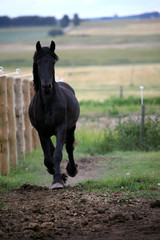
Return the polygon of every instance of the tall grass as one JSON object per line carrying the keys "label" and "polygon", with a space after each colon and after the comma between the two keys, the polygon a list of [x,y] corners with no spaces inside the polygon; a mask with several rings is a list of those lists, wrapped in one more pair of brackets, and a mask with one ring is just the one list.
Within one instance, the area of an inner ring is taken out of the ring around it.
{"label": "tall grass", "polygon": [[[141,107],[140,98],[131,96],[127,98],[124,98],[112,97],[103,101],[89,100],[84,100],[80,101],[81,117],[86,117],[84,118],[89,119],[95,122],[97,120],[104,117],[108,119],[108,122],[110,117],[118,118],[120,117],[122,118],[130,115],[134,116],[133,115],[137,117],[140,116],[141,111]],[[155,96],[156,97],[146,97],[144,98],[144,102],[146,106],[146,116],[153,115],[154,115],[158,116],[160,112],[160,107],[159,109],[160,102],[160,98]]]}
{"label": "tall grass", "polygon": [[[84,100],[80,101],[80,107],[86,107],[88,109],[92,108],[101,107],[106,106],[104,107],[113,106],[122,106],[127,105],[128,107],[132,105],[140,105],[141,103],[141,99],[133,96],[129,96],[131,97],[125,98],[112,97],[109,99],[107,99],[103,101],[104,102],[90,100],[86,101]],[[155,97],[150,98],[144,97],[143,101],[148,105],[148,104],[151,105],[153,104],[160,105],[160,97],[155,96]]]}
{"label": "tall grass", "polygon": [[89,129],[85,127],[78,131],[76,136],[78,143],[79,151],[86,153],[103,154],[110,152],[119,150],[120,151],[156,151],[160,150],[160,126],[159,119],[152,119],[148,118],[145,122],[144,127],[144,135],[142,141],[140,141],[140,120],[130,120],[122,122],[119,119],[119,123],[113,128],[106,127],[106,129]]}

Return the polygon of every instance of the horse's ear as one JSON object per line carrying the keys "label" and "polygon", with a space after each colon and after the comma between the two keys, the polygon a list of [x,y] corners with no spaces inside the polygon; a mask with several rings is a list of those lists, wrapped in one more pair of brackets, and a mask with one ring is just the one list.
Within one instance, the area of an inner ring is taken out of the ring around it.
{"label": "horse's ear", "polygon": [[39,51],[41,50],[41,45],[39,40],[36,44],[36,50]]}
{"label": "horse's ear", "polygon": [[50,50],[54,52],[55,50],[55,42],[53,41],[51,41]]}

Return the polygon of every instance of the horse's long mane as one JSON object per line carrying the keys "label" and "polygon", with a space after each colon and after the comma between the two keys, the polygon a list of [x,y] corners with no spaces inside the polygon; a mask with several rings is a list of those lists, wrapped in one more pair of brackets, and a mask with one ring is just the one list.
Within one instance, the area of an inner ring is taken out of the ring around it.
{"label": "horse's long mane", "polygon": [[38,68],[37,61],[43,57],[43,56],[47,56],[52,58],[53,60],[54,58],[55,64],[59,59],[59,57],[52,51],[53,50],[47,47],[44,47],[39,50],[40,51],[35,51],[33,58],[33,80],[34,88],[35,92],[38,92],[40,85],[40,81],[38,73]]}

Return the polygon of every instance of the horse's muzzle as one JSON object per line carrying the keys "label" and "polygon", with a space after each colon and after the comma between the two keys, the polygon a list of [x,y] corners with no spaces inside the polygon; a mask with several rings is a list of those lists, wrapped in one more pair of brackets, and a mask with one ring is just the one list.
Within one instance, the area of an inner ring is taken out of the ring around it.
{"label": "horse's muzzle", "polygon": [[47,83],[49,84],[42,85],[42,88],[45,94],[50,94],[52,91],[52,83]]}

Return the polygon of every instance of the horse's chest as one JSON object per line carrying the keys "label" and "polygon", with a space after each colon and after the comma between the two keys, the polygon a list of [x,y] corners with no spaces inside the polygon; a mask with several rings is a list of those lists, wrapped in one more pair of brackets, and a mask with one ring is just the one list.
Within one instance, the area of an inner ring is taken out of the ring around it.
{"label": "horse's chest", "polygon": [[37,120],[39,123],[40,128],[43,132],[48,133],[55,134],[56,132],[56,130],[61,123],[65,120],[65,115],[64,117],[63,111],[58,111],[56,110],[54,111],[50,109],[48,109],[48,111],[43,112],[42,117],[41,119],[37,119]]}

